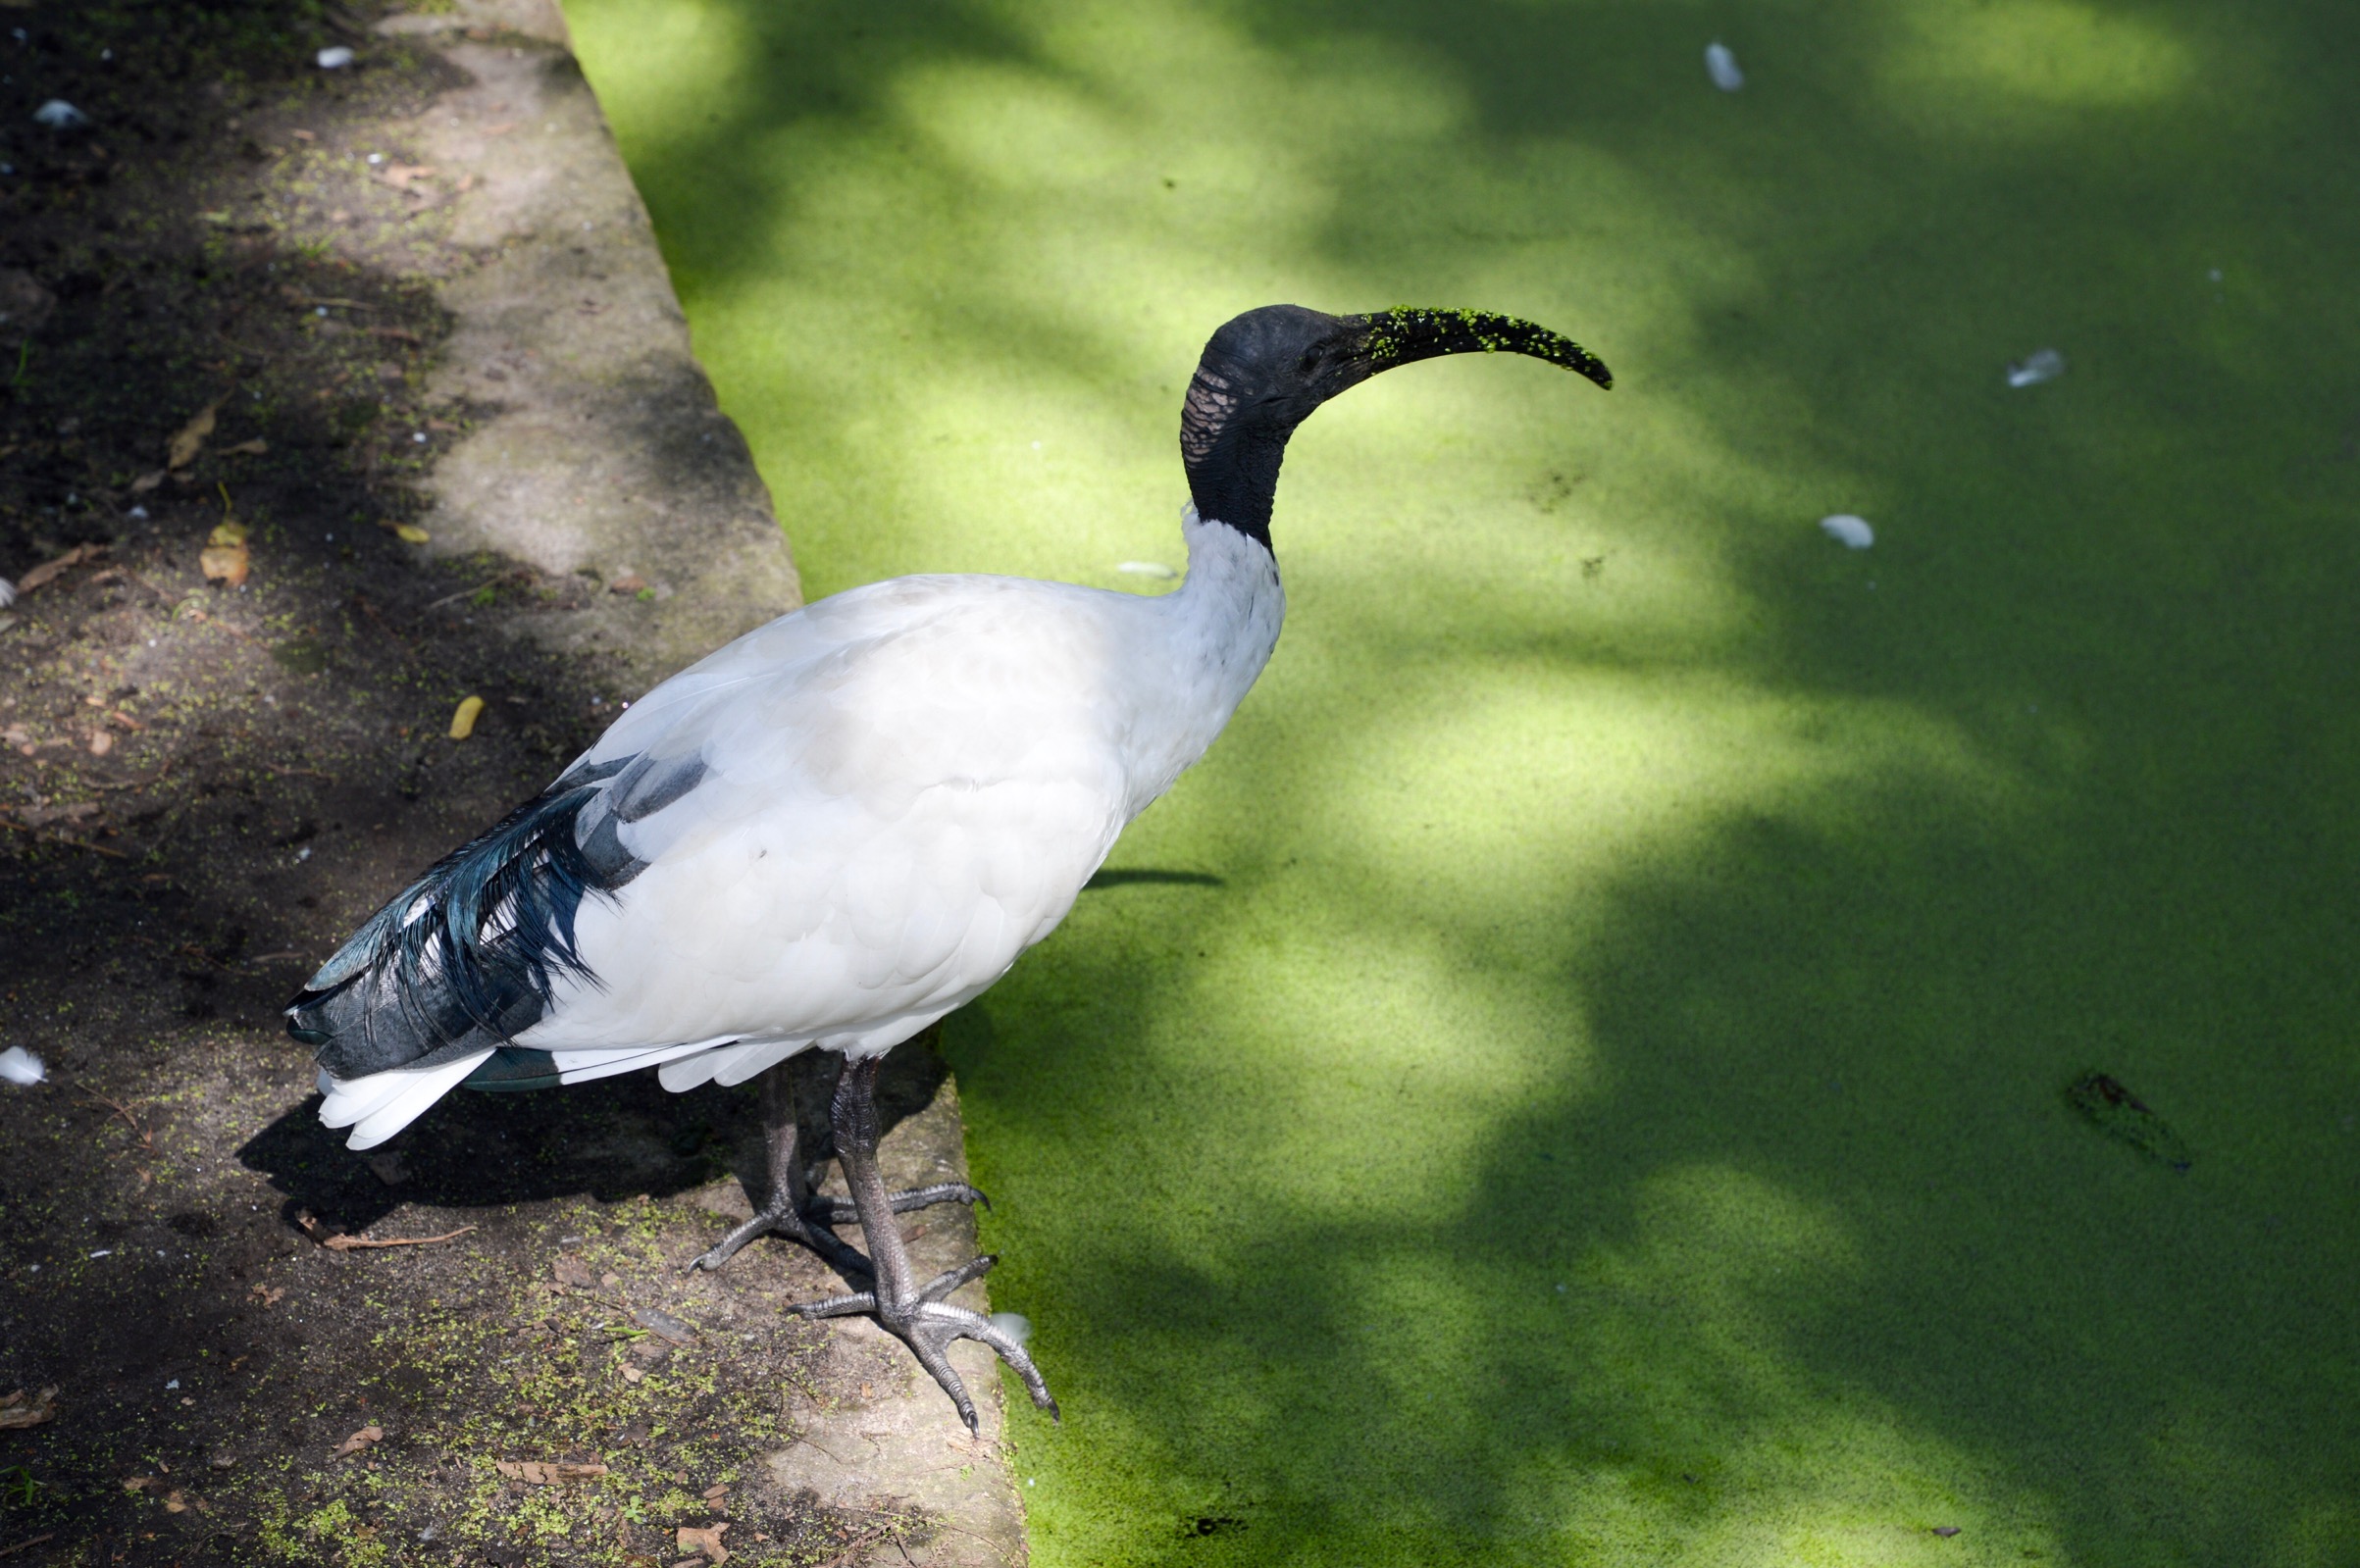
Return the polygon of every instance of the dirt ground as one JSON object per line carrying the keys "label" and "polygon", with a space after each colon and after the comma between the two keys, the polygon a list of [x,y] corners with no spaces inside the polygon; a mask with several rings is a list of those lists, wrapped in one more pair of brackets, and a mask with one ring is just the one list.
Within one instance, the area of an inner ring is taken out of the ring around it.
{"label": "dirt ground", "polygon": [[[847,1562],[928,1538],[921,1510],[819,1503],[762,1467],[797,1409],[906,1382],[881,1346],[844,1348],[778,1306],[839,1288],[810,1256],[759,1243],[717,1277],[680,1272],[761,1182],[750,1090],[666,1095],[643,1074],[546,1095],[453,1095],[419,1136],[364,1159],[317,1123],[308,1053],[279,1033],[278,1009],[338,938],[420,867],[542,784],[631,694],[621,660],[534,653],[516,619],[604,615],[653,595],[643,584],[427,549],[422,480],[484,411],[428,396],[428,372],[451,329],[431,287],[458,177],[418,168],[383,131],[454,83],[450,62],[423,43],[370,34],[373,11],[288,0],[220,5],[0,2],[0,573],[24,588],[0,619],[0,1042],[43,1057],[46,1081],[0,1091],[0,1561],[48,1564]],[[943,1075],[926,1053],[905,1050],[893,1092],[903,1113],[928,1104]],[[358,66],[321,70],[317,50],[367,43]],[[466,696],[487,703],[468,739],[448,735]],[[87,125],[36,124],[49,100],[71,103]]]}

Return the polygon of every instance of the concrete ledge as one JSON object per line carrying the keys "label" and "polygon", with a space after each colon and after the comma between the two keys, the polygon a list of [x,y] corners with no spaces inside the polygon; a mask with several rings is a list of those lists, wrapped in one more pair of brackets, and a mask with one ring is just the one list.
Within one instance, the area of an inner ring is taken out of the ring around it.
{"label": "concrete ledge", "polygon": [[390,18],[384,29],[424,36],[463,77],[419,115],[411,138],[426,163],[467,184],[451,198],[446,244],[453,261],[437,291],[454,324],[430,390],[479,412],[481,422],[440,461],[428,483],[434,507],[425,521],[439,553],[496,552],[556,576],[583,576],[610,589],[594,611],[523,618],[522,626],[556,651],[601,650],[649,683],[801,601],[796,574],[749,453],[698,365],[649,224],[593,96],[566,46],[562,16],[540,0],[472,0],[445,14]]}
{"label": "concrete ledge", "polygon": [[[798,579],[746,447],[696,362],[647,218],[590,90],[567,49],[563,17],[545,0],[466,0],[446,14],[393,17],[380,26],[429,41],[465,79],[436,97],[411,131],[426,160],[467,184],[453,199],[437,295],[453,326],[430,387],[477,412],[479,421],[427,479],[435,551],[505,555],[550,575],[593,578],[608,590],[592,609],[519,615],[513,623],[550,651],[602,654],[646,684],[800,602]],[[789,1410],[795,1442],[763,1462],[777,1487],[826,1507],[922,1516],[896,1559],[960,1568],[1027,1561],[1021,1508],[1001,1442],[1003,1406],[996,1358],[964,1340],[951,1352],[984,1421],[975,1441],[905,1349],[863,1319],[829,1325],[830,1341]],[[929,1048],[913,1044],[889,1073],[885,1174],[898,1188],[965,1177],[956,1089]],[[909,1227],[913,1260],[931,1274],[975,1254],[974,1217],[954,1204],[923,1212]],[[731,1182],[698,1196],[704,1207],[739,1217],[751,1211],[744,1188]],[[953,1299],[988,1312],[980,1282]]]}

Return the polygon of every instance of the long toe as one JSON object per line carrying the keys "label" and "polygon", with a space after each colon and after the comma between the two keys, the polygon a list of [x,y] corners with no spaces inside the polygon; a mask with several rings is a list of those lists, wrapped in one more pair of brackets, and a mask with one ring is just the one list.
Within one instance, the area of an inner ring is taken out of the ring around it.
{"label": "long toe", "polygon": [[735,1228],[710,1249],[694,1258],[686,1267],[687,1272],[716,1272],[752,1240],[777,1229],[772,1217],[767,1212],[757,1215]]}
{"label": "long toe", "polygon": [[972,1435],[979,1432],[978,1414],[961,1379],[949,1362],[947,1352],[949,1341],[958,1337],[954,1334],[935,1334],[919,1329],[900,1336],[924,1368],[933,1376],[952,1401],[962,1421]]}
{"label": "long toe", "polygon": [[[962,1202],[979,1205],[988,1210],[992,1207],[988,1196],[966,1183],[944,1183],[889,1194],[890,1207],[894,1213],[902,1213],[946,1202]],[[853,1223],[858,1219],[856,1207],[849,1198],[814,1197],[804,1211],[807,1217],[819,1223],[832,1225]]]}
{"label": "long toe", "polygon": [[817,1205],[798,1210],[776,1199],[685,1266],[687,1271],[715,1272],[753,1240],[765,1235],[776,1235],[805,1245],[836,1269],[865,1275],[871,1272],[867,1259],[825,1227],[831,1222],[827,1215],[813,1212]]}
{"label": "long toe", "polygon": [[844,1294],[815,1301],[791,1304],[783,1310],[809,1318],[825,1318],[878,1313],[878,1301],[874,1292],[864,1291]]}
{"label": "long toe", "polygon": [[924,1302],[939,1302],[964,1285],[985,1275],[1000,1260],[996,1254],[983,1254],[956,1268],[941,1275],[920,1290],[918,1299]]}
{"label": "long toe", "polygon": [[929,1340],[943,1347],[957,1338],[971,1338],[989,1346],[1019,1375],[1036,1406],[1059,1420],[1062,1415],[1040,1371],[1020,1344],[980,1313],[937,1301],[929,1301],[917,1307],[909,1331],[900,1336],[916,1349]]}

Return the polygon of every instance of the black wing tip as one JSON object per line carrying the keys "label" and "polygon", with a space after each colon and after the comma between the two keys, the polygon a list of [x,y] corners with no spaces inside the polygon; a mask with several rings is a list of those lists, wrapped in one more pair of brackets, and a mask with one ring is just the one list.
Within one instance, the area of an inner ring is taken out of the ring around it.
{"label": "black wing tip", "polygon": [[505,1043],[543,1015],[560,975],[594,980],[574,942],[574,916],[585,897],[609,895],[638,866],[606,864],[575,842],[576,820],[596,784],[578,783],[545,791],[441,860],[371,918],[284,1009],[288,1035],[317,1052],[318,1065],[341,1080],[428,1062],[481,1043]]}

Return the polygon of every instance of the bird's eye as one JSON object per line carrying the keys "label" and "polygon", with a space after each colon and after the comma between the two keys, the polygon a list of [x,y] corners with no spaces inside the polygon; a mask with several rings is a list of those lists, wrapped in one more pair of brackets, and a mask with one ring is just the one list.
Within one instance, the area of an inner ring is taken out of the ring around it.
{"label": "bird's eye", "polygon": [[1306,352],[1299,362],[1298,371],[1299,376],[1308,377],[1318,369],[1321,363],[1321,350],[1314,348]]}

